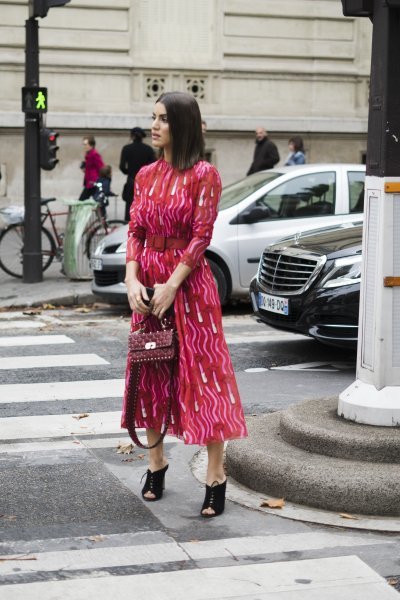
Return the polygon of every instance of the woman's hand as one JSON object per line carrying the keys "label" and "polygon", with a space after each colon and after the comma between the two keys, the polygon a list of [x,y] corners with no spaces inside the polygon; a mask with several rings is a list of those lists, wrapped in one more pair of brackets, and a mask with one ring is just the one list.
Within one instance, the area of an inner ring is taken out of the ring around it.
{"label": "woman's hand", "polygon": [[149,306],[145,304],[144,300],[149,301],[145,286],[138,279],[131,280],[125,281],[127,288],[128,301],[133,312],[138,313],[144,315],[150,314],[151,310]]}
{"label": "woman's hand", "polygon": [[164,316],[166,312],[174,302],[177,291],[178,288],[174,286],[169,283],[163,284],[155,284],[154,287],[155,292],[151,301],[151,310],[152,314],[161,320]]}

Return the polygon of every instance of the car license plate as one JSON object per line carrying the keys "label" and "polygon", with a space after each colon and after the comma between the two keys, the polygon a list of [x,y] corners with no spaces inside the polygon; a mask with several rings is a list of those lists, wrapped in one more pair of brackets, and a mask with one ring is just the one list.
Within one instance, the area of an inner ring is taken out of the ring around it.
{"label": "car license plate", "polygon": [[91,258],[90,261],[90,266],[92,270],[96,270],[98,271],[102,270],[102,260],[97,258]]}
{"label": "car license plate", "polygon": [[258,303],[260,308],[267,311],[285,315],[289,315],[289,303],[288,299],[259,292],[259,296]]}

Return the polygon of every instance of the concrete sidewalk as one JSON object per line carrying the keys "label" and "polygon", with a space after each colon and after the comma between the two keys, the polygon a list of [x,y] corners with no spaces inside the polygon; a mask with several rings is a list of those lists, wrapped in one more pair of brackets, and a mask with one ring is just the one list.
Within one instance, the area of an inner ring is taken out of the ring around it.
{"label": "concrete sidewalk", "polygon": [[0,270],[0,309],[9,308],[17,308],[39,306],[45,304],[49,304],[57,306],[67,306],[87,304],[102,300],[93,295],[91,289],[91,280],[70,280],[61,273],[61,263],[55,261],[43,275],[43,281],[38,283],[30,284],[25,283],[20,279],[9,276]]}

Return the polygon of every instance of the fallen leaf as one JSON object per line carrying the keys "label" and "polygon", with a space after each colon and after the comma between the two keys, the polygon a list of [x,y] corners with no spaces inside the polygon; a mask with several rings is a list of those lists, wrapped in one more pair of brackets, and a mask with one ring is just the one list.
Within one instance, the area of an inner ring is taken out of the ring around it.
{"label": "fallen leaf", "polygon": [[57,307],[51,304],[47,303],[44,303],[41,305],[42,309],[48,310],[52,310],[57,308]]}
{"label": "fallen leaf", "polygon": [[400,579],[398,578],[391,578],[387,580],[389,585],[396,586],[400,581]]}
{"label": "fallen leaf", "polygon": [[339,515],[341,518],[355,520],[359,520],[359,517],[346,513],[339,513]]}
{"label": "fallen leaf", "polygon": [[24,555],[20,556],[0,556],[0,562],[20,560],[37,560],[37,557],[33,556],[29,556]]}
{"label": "fallen leaf", "polygon": [[42,309],[38,308],[34,308],[29,310],[23,311],[23,313],[21,314],[28,315],[33,315],[40,314],[42,313]]}
{"label": "fallen leaf", "polygon": [[87,538],[90,539],[88,540],[98,543],[96,542],[101,542],[105,540],[106,538],[102,535],[94,535]]}
{"label": "fallen leaf", "polygon": [[134,446],[133,443],[131,443],[121,444],[119,441],[117,448],[117,453],[120,454],[131,454],[133,451]]}
{"label": "fallen leaf", "polygon": [[188,540],[192,543],[199,543],[199,540],[197,539]]}
{"label": "fallen leaf", "polygon": [[84,418],[89,417],[89,413],[82,413],[78,415],[74,415],[73,418],[79,420]]}
{"label": "fallen leaf", "polygon": [[145,454],[140,454],[136,457],[139,459],[143,460],[145,458]]}
{"label": "fallen leaf", "polygon": [[135,458],[129,458],[125,459],[122,459],[122,462],[132,462],[136,460]]}
{"label": "fallen leaf", "polygon": [[73,444],[76,444],[81,445],[81,442],[79,441],[73,441]]}
{"label": "fallen leaf", "polygon": [[74,309],[74,312],[81,313],[87,313],[91,312],[91,309],[83,306],[84,307],[79,307]]}
{"label": "fallen leaf", "polygon": [[276,508],[280,509],[284,507],[285,506],[285,502],[283,498],[279,499],[275,499],[269,498],[270,499],[263,500],[260,505],[262,507]]}

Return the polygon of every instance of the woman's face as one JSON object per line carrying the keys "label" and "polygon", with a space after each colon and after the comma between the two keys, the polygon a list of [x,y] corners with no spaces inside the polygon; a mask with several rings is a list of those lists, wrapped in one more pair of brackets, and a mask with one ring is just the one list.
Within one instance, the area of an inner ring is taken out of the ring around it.
{"label": "woman's face", "polygon": [[161,102],[155,104],[154,112],[152,117],[153,119],[151,130],[152,142],[153,146],[159,149],[164,149],[170,148],[171,144],[171,139],[169,125],[168,121],[167,114],[165,107]]}
{"label": "woman's face", "polygon": [[295,146],[293,142],[289,142],[288,147],[289,145],[289,150],[290,152],[294,152],[295,150]]}

